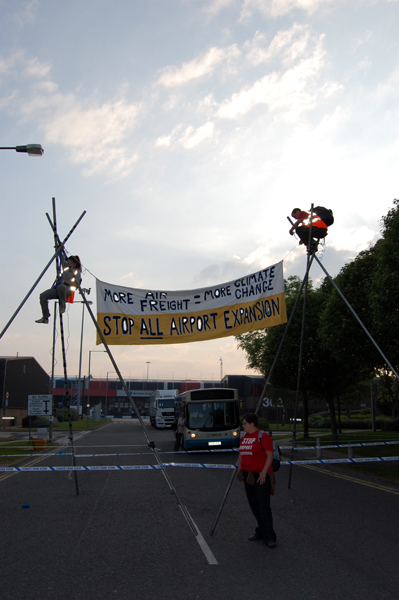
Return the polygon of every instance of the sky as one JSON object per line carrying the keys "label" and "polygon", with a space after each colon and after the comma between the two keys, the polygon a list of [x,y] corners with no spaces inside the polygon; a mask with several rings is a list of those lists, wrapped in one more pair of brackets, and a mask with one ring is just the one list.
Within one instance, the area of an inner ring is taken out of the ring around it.
{"label": "sky", "polygon": [[[307,253],[289,233],[287,217],[295,206],[307,210],[312,203],[333,209],[335,220],[320,256],[331,277],[379,238],[381,218],[399,195],[398,173],[399,145],[399,0],[146,0],[71,0],[62,3],[51,0],[0,0],[0,112],[1,146],[40,143],[46,151],[41,159],[6,150],[0,152],[2,230],[0,240],[2,260],[1,329],[6,325],[53,255],[53,236],[45,213],[52,215],[52,197],[56,200],[58,232],[63,239],[84,211],[88,211],[66,245],[68,253],[80,255],[83,266],[83,286],[92,290],[88,299],[95,303],[95,279],[134,288],[185,290],[228,282],[284,259],[284,274],[304,277]],[[223,374],[251,374],[233,336],[207,342],[165,346],[111,346],[111,350],[124,377],[219,379],[222,358]],[[41,316],[38,295],[52,285],[56,270],[52,264],[1,339],[1,356],[34,356],[47,372],[51,372],[52,327],[34,323]],[[66,336],[68,375],[78,375],[83,305],[69,306],[64,323]],[[87,376],[89,351],[97,351],[95,328],[85,313],[81,371]],[[91,354],[91,375],[115,377],[107,354]],[[62,375],[61,343],[57,330],[56,374]],[[310,274],[316,285],[324,275],[316,264]]]}

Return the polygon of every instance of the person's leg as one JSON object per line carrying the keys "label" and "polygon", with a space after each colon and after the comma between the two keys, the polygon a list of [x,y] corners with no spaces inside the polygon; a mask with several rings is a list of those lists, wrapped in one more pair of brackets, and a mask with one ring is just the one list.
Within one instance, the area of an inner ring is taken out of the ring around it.
{"label": "person's leg", "polygon": [[308,245],[309,237],[309,228],[303,225],[299,226],[296,230],[296,232],[302,243],[307,246]]}
{"label": "person's leg", "polygon": [[58,297],[56,288],[52,288],[50,289],[45,291],[40,294],[40,302],[42,310],[42,314],[44,319],[49,319],[50,315],[48,304],[48,301],[52,299],[57,299]]}
{"label": "person's leg", "polygon": [[312,238],[316,239],[314,240],[319,240],[325,238],[328,232],[327,229],[323,228],[316,227],[312,227]]}
{"label": "person's leg", "polygon": [[255,486],[256,497],[259,513],[259,525],[263,540],[266,544],[276,541],[276,535],[273,529],[273,521],[270,503],[270,498],[271,484],[270,477],[268,474],[265,482],[262,486],[257,482]]}
{"label": "person's leg", "polygon": [[179,451],[180,447],[181,439],[182,435],[181,433],[177,433],[176,436],[176,440],[174,448],[174,451]]}
{"label": "person's leg", "polygon": [[[262,535],[260,527],[260,520],[261,516],[257,500],[256,487],[256,483],[252,484],[247,484],[248,473],[244,473],[244,479],[245,489],[249,505],[257,523],[254,536],[250,536],[252,540],[257,539],[262,539]],[[255,478],[258,474],[254,473]]]}
{"label": "person's leg", "polygon": [[60,284],[56,289],[59,300],[60,312],[61,315],[65,312],[66,306],[65,304],[67,299],[71,295],[71,291],[69,287],[63,284]]}

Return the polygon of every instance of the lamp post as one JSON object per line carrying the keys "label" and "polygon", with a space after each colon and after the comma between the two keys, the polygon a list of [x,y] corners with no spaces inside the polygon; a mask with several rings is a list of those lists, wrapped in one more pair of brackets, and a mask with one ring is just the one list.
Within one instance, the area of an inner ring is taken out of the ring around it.
{"label": "lamp post", "polygon": [[102,353],[107,352],[104,350],[102,351],[89,351],[88,373],[88,395],[86,409],[87,407],[87,428],[89,427],[89,423],[90,405],[90,375],[91,355],[93,353]]}
{"label": "lamp post", "polygon": [[147,382],[149,378],[149,365],[151,364],[150,361],[147,361]]}
{"label": "lamp post", "polygon": [[0,150],[16,150],[16,152],[25,153],[26,153],[30,156],[39,157],[43,155],[44,154],[44,150],[40,144],[27,144],[29,145],[25,145],[13,147],[0,147]]}
{"label": "lamp post", "polygon": [[[82,353],[83,337],[84,321],[84,317],[85,303],[82,301],[76,303],[82,303],[82,315],[81,336],[80,347],[79,370],[79,375],[78,377],[79,381],[78,392],[77,403],[77,407],[78,415],[80,414],[81,394],[81,373]],[[90,289],[83,288],[83,292],[86,294],[90,294]],[[90,301],[88,301],[87,304],[94,304]]]}
{"label": "lamp post", "polygon": [[108,414],[108,380],[109,382],[108,377],[109,373],[117,373],[114,371],[110,372],[107,372],[106,385],[106,397],[105,402],[106,414]]}

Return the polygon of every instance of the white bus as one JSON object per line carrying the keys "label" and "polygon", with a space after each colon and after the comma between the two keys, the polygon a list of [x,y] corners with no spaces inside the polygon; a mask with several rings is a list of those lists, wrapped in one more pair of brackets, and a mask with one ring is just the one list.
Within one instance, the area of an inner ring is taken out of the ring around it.
{"label": "white bus", "polygon": [[178,419],[181,412],[185,414],[185,426],[181,442],[185,450],[204,449],[215,449],[239,447],[240,439],[239,404],[237,390],[228,388],[207,388],[187,391],[177,396],[175,400],[175,418]]}

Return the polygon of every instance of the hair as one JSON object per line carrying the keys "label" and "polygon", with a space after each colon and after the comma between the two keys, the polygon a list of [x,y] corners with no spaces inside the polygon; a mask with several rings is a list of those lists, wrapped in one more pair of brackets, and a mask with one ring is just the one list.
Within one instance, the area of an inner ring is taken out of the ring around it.
{"label": "hair", "polygon": [[242,417],[243,421],[245,419],[247,423],[249,423],[255,425],[257,428],[258,424],[258,416],[254,413],[247,413]]}
{"label": "hair", "polygon": [[80,259],[78,255],[73,255],[69,256],[69,259],[74,261],[76,263],[78,270],[81,270],[81,263]]}
{"label": "hair", "polygon": [[294,208],[292,211],[291,216],[294,217],[294,213],[297,211],[301,212],[301,209],[299,208]]}

